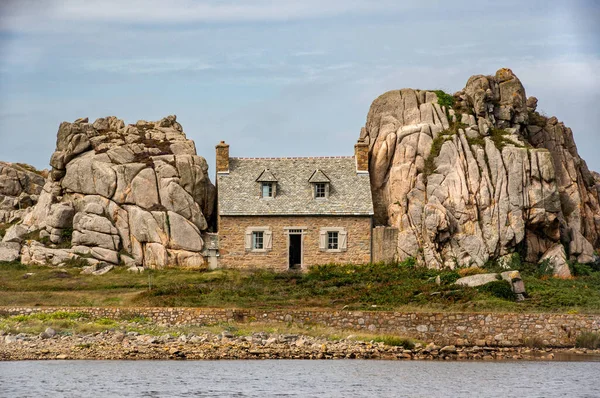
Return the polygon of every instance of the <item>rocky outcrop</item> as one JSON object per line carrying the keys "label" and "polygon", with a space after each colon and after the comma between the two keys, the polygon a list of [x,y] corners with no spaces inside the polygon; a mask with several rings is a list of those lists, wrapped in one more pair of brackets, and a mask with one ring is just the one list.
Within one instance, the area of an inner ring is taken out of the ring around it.
{"label": "rocky outcrop", "polygon": [[524,296],[522,296],[526,293],[525,286],[519,271],[506,271],[499,274],[495,273],[478,274],[464,277],[457,280],[454,284],[464,286],[473,287],[482,286],[492,282],[503,280],[509,283],[514,294],[519,301],[523,300]]}
{"label": "rocky outcrop", "polygon": [[[92,123],[80,118],[73,123],[63,122],[58,129],[56,149],[50,160],[52,169],[34,210],[25,217],[23,224],[36,230],[53,244],[62,244],[65,239],[70,240],[73,247],[70,252],[93,257],[103,262],[116,264],[123,263],[161,268],[168,266],[204,267],[202,233],[208,229],[215,199],[215,189],[207,174],[208,166],[204,158],[197,156],[194,142],[187,139],[174,115],[155,122],[140,121],[130,126],[115,117],[101,118]],[[30,245],[22,249],[23,258],[34,258],[39,248]]]}
{"label": "rocky outcrop", "polygon": [[[500,259],[517,251],[528,261],[540,261],[548,251],[555,258],[557,244],[567,247],[566,257],[583,263],[595,261],[594,248],[599,246],[600,216],[597,181],[577,153],[572,132],[554,117],[546,118],[536,112],[537,99],[526,97],[525,90],[518,78],[508,69],[501,69],[493,76],[476,75],[470,78],[465,88],[452,96],[439,92],[406,89],[387,92],[372,103],[361,137],[370,147],[370,175],[377,223],[398,228],[398,259],[413,257],[431,267],[482,265],[491,259]],[[568,271],[558,259],[556,274],[567,277]]]}
{"label": "rocky outcrop", "polygon": [[24,217],[32,208],[37,202],[47,175],[47,171],[39,171],[27,164],[2,162],[0,160],[0,223],[13,223],[18,221]]}

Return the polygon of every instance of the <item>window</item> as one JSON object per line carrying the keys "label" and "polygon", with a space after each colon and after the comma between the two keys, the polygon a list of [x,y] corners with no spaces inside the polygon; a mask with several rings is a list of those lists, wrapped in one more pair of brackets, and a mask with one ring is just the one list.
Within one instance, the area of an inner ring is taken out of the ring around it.
{"label": "window", "polygon": [[326,183],[316,183],[314,184],[315,194],[315,198],[325,198],[326,196]]}
{"label": "window", "polygon": [[323,252],[343,252],[347,250],[347,246],[348,236],[346,229],[342,227],[326,227],[320,229],[319,249]]}
{"label": "window", "polygon": [[337,231],[329,231],[327,234],[327,249],[330,250],[337,250],[339,249],[338,240],[339,236]]}
{"label": "window", "polygon": [[262,231],[254,231],[252,234],[252,249],[255,250],[259,250],[264,248],[264,232]]}
{"label": "window", "polygon": [[254,227],[247,227],[245,234],[245,240],[244,244],[246,252],[266,253],[272,250],[272,231],[270,227],[258,226]]}
{"label": "window", "polygon": [[261,183],[261,194],[262,198],[269,198],[273,197],[273,183],[268,182],[265,182]]}

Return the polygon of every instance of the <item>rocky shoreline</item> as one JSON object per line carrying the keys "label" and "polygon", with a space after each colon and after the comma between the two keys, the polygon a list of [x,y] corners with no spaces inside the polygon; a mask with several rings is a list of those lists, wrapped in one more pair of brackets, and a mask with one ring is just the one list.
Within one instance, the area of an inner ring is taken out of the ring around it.
{"label": "rocky shoreline", "polygon": [[380,342],[352,340],[352,335],[345,339],[337,340],[294,334],[272,334],[260,332],[245,336],[236,336],[226,331],[219,334],[207,333],[175,336],[168,334],[157,336],[132,332],[110,331],[73,335],[60,335],[50,329],[37,336],[23,333],[0,336],[0,361],[29,360],[199,360],[270,359],[361,359],[396,360],[546,360],[562,359],[599,360],[600,350],[511,347],[474,347],[437,346],[433,343],[427,344],[416,343],[412,348],[388,345]]}

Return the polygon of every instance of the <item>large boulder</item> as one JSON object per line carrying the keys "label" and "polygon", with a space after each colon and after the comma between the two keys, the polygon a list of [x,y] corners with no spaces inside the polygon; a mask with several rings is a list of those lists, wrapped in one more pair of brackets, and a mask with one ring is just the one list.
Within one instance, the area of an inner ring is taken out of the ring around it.
{"label": "large boulder", "polygon": [[20,257],[20,253],[21,245],[16,242],[0,242],[0,262],[10,262],[18,260]]}
{"label": "large boulder", "polygon": [[30,165],[19,163],[10,163],[0,161],[0,223],[13,223],[19,221],[28,213],[37,202],[47,175],[47,171],[39,171]]}
{"label": "large boulder", "polygon": [[7,229],[7,230],[3,238],[2,237],[2,242],[15,242],[20,243],[27,234],[29,229],[21,224],[16,224]]}
{"label": "large boulder", "polygon": [[[57,137],[56,150],[50,161],[52,168],[49,179],[40,192],[38,204],[23,222],[30,230],[40,229],[49,235],[52,242],[57,243],[68,236],[78,252],[88,254],[101,261],[115,264],[127,257],[129,265],[152,267],[185,266],[204,267],[202,234],[210,225],[216,192],[208,176],[208,166],[204,158],[197,156],[194,142],[187,139],[174,115],[156,122],[141,121],[128,125],[115,117],[101,118],[92,123],[85,119],[79,119],[72,123],[65,122],[60,125]],[[31,250],[27,249],[26,257],[35,257]]]}
{"label": "large boulder", "polygon": [[[600,211],[598,181],[578,155],[572,132],[555,118],[546,118],[535,112],[537,99],[527,98],[523,85],[510,69],[501,69],[493,76],[476,75],[470,78],[465,88],[452,97],[440,92],[406,89],[387,92],[373,102],[360,138],[370,145],[370,173],[376,224],[396,227],[398,231],[397,257],[401,260],[412,256],[431,268],[482,265],[489,260],[498,259],[518,251],[530,262],[539,262],[544,254],[561,242],[567,245],[566,258],[584,263],[595,261],[594,248],[600,247]],[[557,275],[567,276],[568,268],[556,266]]]}
{"label": "large boulder", "polygon": [[500,273],[501,274],[493,273],[487,273],[468,276],[458,279],[454,284],[470,287],[476,287],[485,285],[495,281],[504,280],[510,283],[513,292],[517,295],[524,295],[526,292],[524,283],[519,272],[514,270]]}

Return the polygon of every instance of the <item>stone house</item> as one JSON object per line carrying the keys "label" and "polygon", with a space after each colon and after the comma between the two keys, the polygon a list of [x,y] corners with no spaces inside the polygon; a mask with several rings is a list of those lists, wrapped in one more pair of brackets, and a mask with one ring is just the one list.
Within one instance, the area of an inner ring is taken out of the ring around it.
{"label": "stone house", "polygon": [[229,156],[229,145],[222,142],[216,146],[217,227],[219,238],[219,266],[226,268],[267,268],[275,270],[304,269],[314,265],[332,263],[369,263],[372,259],[373,208],[368,167],[368,145],[359,141],[355,146],[355,156],[339,157],[272,158],[237,158]]}

